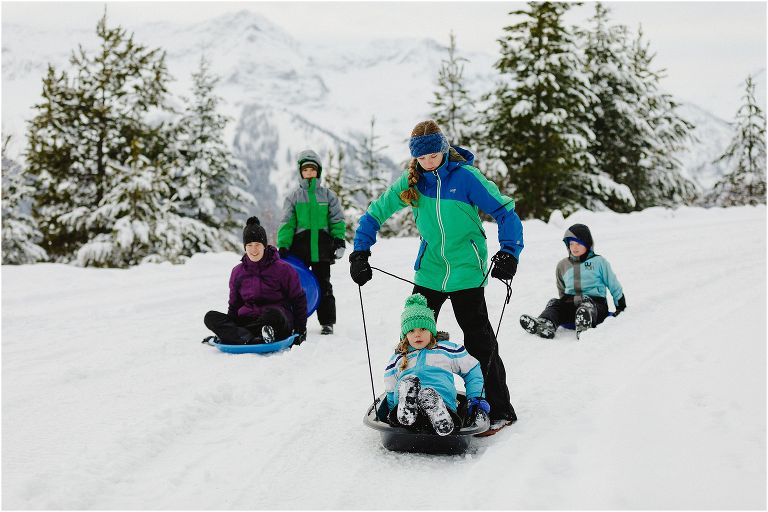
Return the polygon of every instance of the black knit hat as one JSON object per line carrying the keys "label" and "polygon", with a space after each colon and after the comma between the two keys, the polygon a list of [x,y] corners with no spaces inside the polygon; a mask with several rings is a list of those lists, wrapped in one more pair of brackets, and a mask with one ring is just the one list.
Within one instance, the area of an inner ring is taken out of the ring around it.
{"label": "black knit hat", "polygon": [[267,237],[265,229],[260,224],[259,219],[255,216],[252,217],[248,218],[246,225],[243,230],[243,244],[244,246],[252,242],[258,242],[267,247]]}

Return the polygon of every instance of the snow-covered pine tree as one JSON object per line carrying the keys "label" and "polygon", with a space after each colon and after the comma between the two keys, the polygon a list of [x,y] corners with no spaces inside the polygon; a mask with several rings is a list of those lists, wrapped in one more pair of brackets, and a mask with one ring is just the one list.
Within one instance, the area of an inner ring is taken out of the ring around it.
{"label": "snow-covered pine tree", "polygon": [[[609,21],[609,11],[601,2],[597,2],[589,28],[576,31],[581,40],[585,58],[585,70],[595,97],[591,109],[594,114],[590,128],[595,136],[588,147],[596,162],[596,169],[606,174],[621,184],[623,176],[645,173],[650,162],[645,156],[647,141],[653,137],[645,120],[639,117],[636,106],[642,87],[635,75],[626,27],[621,25],[611,25]],[[606,199],[606,206],[615,211],[626,212],[634,209],[636,201],[631,193],[615,195]]]}
{"label": "snow-covered pine tree", "polygon": [[185,241],[185,253],[190,253],[240,249],[241,241],[238,231],[248,211],[245,205],[256,205],[256,200],[244,188],[248,183],[244,166],[233,154],[225,142],[223,131],[230,119],[216,111],[222,99],[213,92],[219,78],[211,74],[207,60],[202,56],[198,70],[192,74],[193,84],[192,99],[185,98],[186,109],[178,122],[177,142],[176,146],[179,156],[180,167],[177,172],[174,188],[180,202],[179,211],[184,216],[192,218],[220,233],[211,244],[199,245],[200,240],[196,238]]}
{"label": "snow-covered pine tree", "polygon": [[456,37],[452,30],[449,37],[448,57],[442,61],[437,80],[437,89],[434,93],[434,98],[431,103],[432,111],[432,117],[438,124],[451,144],[469,148],[473,145],[475,120],[474,115],[474,103],[464,85],[464,62],[468,62],[466,58],[457,56]]}
{"label": "snow-covered pine tree", "polygon": [[23,168],[7,155],[7,149],[11,136],[3,136],[2,143],[2,264],[24,264],[47,260],[47,255],[44,249],[38,245],[42,239],[42,235],[35,225],[29,213],[30,206],[30,199],[33,189],[27,181]]}
{"label": "snow-covered pine tree", "polygon": [[646,139],[644,147],[644,159],[640,166],[631,168],[614,178],[631,189],[636,201],[635,209],[640,210],[655,206],[673,207],[692,203],[696,198],[696,186],[682,174],[682,163],[676,156],[694,139],[693,132],[694,126],[683,118],[677,111],[679,104],[671,95],[660,90],[660,81],[664,75],[664,69],[653,70],[652,65],[655,55],[650,52],[649,45],[643,39],[642,26],[631,48],[634,73],[640,85],[635,112],[635,116],[646,124]]}
{"label": "snow-covered pine tree", "polygon": [[716,161],[729,163],[732,170],[717,182],[707,197],[708,204],[726,207],[730,206],[766,204],[766,118],[755,97],[755,85],[751,75],[745,81],[746,88],[742,104],[737,112],[735,121],[736,133],[726,150]]}
{"label": "snow-covered pine tree", "polygon": [[488,110],[488,143],[496,145],[506,169],[498,184],[501,190],[515,197],[517,213],[523,218],[547,219],[553,211],[559,209],[566,215],[579,208],[600,209],[608,197],[627,192],[595,167],[595,162],[587,147],[595,137],[590,128],[592,121],[589,107],[595,100],[588,80],[583,71],[583,56],[575,43],[574,36],[563,26],[563,17],[572,4],[547,2],[528,2],[528,10],[514,10],[511,14],[521,20],[504,28],[505,35],[500,39],[501,57],[495,65],[503,78],[493,94],[493,103]]}
{"label": "snow-covered pine tree", "polygon": [[381,151],[387,147],[378,145],[379,136],[375,133],[375,116],[371,118],[370,135],[361,135],[354,153],[354,159],[360,170],[355,179],[350,181],[350,193],[363,212],[367,209],[368,204],[379,196],[389,186],[389,181],[384,178],[385,170],[382,160]]}
{"label": "snow-covered pine tree", "polygon": [[324,169],[322,177],[325,186],[335,193],[339,200],[345,219],[346,228],[345,233],[345,237],[348,242],[354,239],[354,233],[360,218],[364,213],[353,199],[352,194],[348,185],[348,176],[346,170],[346,154],[342,146],[338,146],[336,152],[330,150],[328,156],[328,164]]}
{"label": "snow-covered pine tree", "polygon": [[65,71],[57,74],[51,66],[43,83],[43,101],[35,107],[38,111],[29,124],[26,157],[30,174],[35,178],[35,217],[44,236],[44,249],[58,261],[72,261],[82,245],[100,235],[111,233],[117,219],[90,215],[94,210],[102,206],[104,199],[122,179],[115,174],[126,170],[128,160],[135,159],[131,148],[142,147],[142,158],[160,168],[165,168],[161,161],[170,160],[168,134],[162,123],[150,123],[147,119],[150,112],[156,116],[169,110],[165,103],[169,78],[164,53],[137,43],[122,27],[108,28],[106,14],[97,23],[98,50],[89,55],[81,46],[71,54],[72,80]]}

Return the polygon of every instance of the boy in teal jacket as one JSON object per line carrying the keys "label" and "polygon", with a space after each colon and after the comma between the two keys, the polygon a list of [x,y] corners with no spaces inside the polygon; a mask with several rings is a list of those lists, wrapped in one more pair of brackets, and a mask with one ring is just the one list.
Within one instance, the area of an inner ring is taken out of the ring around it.
{"label": "boy in teal jacket", "polygon": [[526,331],[548,339],[552,339],[559,324],[575,323],[578,338],[580,333],[603,322],[608,315],[608,306],[605,290],[609,290],[613,299],[617,315],[626,308],[626,301],[622,287],[606,259],[594,253],[592,234],[585,224],[574,224],[565,233],[563,240],[569,251],[569,256],[559,262],[556,268],[556,282],[560,298],[552,298],[537,319],[525,314],[520,317],[520,324]]}

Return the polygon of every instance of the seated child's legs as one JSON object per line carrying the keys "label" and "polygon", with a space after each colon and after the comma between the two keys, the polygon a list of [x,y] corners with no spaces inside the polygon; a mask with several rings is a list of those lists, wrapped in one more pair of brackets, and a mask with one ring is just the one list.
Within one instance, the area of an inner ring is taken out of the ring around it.
{"label": "seated child's legs", "polygon": [[204,318],[204,323],[208,329],[212,331],[219,339],[222,344],[246,344],[251,343],[254,336],[253,332],[244,326],[253,319],[244,319],[240,317],[233,319],[224,313],[213,311],[209,311]]}
{"label": "seated child's legs", "polygon": [[539,316],[540,318],[544,318],[550,320],[557,326],[566,323],[574,322],[576,308],[570,295],[563,298],[554,298],[549,300],[545,308]]}
{"label": "seated child's legs", "polygon": [[252,320],[246,327],[256,336],[261,336],[262,328],[265,325],[269,325],[274,329],[275,340],[282,340],[290,336],[292,329],[291,321],[286,316],[284,312],[278,308],[267,308],[261,316]]}

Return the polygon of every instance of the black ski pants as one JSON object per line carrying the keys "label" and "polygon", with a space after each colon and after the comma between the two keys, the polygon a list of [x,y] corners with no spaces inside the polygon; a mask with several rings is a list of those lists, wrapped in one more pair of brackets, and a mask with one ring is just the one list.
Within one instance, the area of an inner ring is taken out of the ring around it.
{"label": "black ski pants", "polygon": [[233,318],[226,314],[216,311],[209,311],[204,318],[204,322],[207,328],[213,332],[223,344],[248,344],[261,343],[261,330],[264,325],[270,325],[274,330],[276,340],[281,340],[290,336],[292,329],[292,323],[281,309],[275,308],[269,308],[260,317],[239,317]]}
{"label": "black ski pants", "polygon": [[333,288],[330,279],[330,267],[331,263],[327,262],[316,262],[309,265],[313,273],[318,280],[320,289],[320,301],[317,310],[317,316],[318,320],[321,325],[334,325],[336,322],[336,311],[335,298],[333,294]]}
{"label": "black ski pants", "polygon": [[491,407],[490,415],[491,421],[505,419],[516,420],[516,414],[510,400],[510,396],[506,381],[505,367],[499,353],[498,344],[488,317],[487,307],[484,295],[484,288],[473,288],[449,292],[442,292],[416,285],[412,293],[420,293],[426,297],[428,306],[434,311],[436,320],[444,302],[450,298],[455,317],[464,334],[464,345],[467,351],[480,362],[485,380],[485,391],[486,399]]}
{"label": "black ski pants", "polygon": [[603,297],[582,296],[577,301],[574,295],[565,295],[561,298],[554,298],[549,300],[545,308],[538,317],[548,319],[557,325],[575,322],[576,309],[581,302],[590,302],[594,306],[596,314],[593,315],[593,327],[603,322],[608,315],[608,305],[607,300]]}

